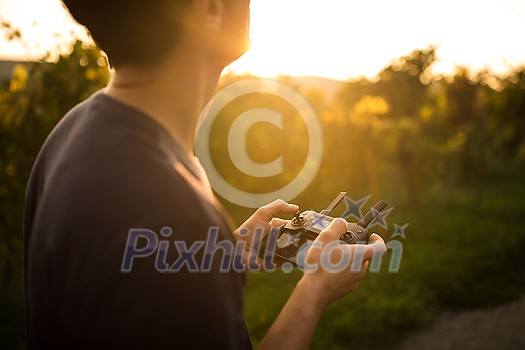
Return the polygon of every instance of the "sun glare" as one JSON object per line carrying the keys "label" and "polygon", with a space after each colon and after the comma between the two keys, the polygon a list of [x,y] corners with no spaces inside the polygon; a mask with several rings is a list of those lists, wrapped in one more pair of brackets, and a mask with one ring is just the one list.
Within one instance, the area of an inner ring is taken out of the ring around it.
{"label": "sun glare", "polygon": [[[419,28],[425,19],[416,17],[412,23],[399,22],[395,29],[390,26],[392,13],[403,11],[403,1],[393,4],[389,2],[380,8],[370,2],[360,2],[327,0],[323,1],[293,0],[286,1],[267,0],[252,3],[252,49],[230,68],[235,71],[247,71],[257,75],[271,76],[286,73],[290,75],[316,75],[339,79],[345,79],[351,76],[372,76],[389,63],[390,59],[404,55],[415,49],[413,36],[408,40],[404,40],[405,33],[408,38],[412,27]],[[437,38],[429,37],[416,43],[423,47],[435,42]]]}
{"label": "sun glare", "polygon": [[22,30],[23,43],[15,41],[9,42],[0,35],[0,59],[27,60],[33,60],[41,58],[47,51],[54,55],[58,51],[67,51],[66,47],[77,37],[83,40],[88,40],[85,30],[74,22],[62,6],[60,0],[0,0],[1,11],[0,12],[0,21],[5,21],[10,23],[13,27]]}
{"label": "sun glare", "polygon": [[[433,67],[434,73],[451,73],[457,65],[467,66],[474,70],[489,69],[496,73],[504,74],[510,68],[525,63],[525,50],[521,42],[521,33],[525,32],[525,0],[486,0],[482,1],[466,0],[442,0],[438,1],[398,0],[349,1],[345,0],[251,0],[251,31],[252,49],[225,71],[239,74],[248,73],[261,76],[293,75],[316,76],[344,80],[361,76],[373,77],[393,60],[408,54],[416,49],[423,49],[431,45],[437,45],[438,62]],[[0,59],[35,59],[44,52],[55,49],[60,42],[73,40],[71,31],[85,40],[85,33],[69,18],[58,0],[0,0],[0,20],[5,20],[22,29],[24,36],[28,43],[27,47],[0,39]]]}
{"label": "sun glare", "polygon": [[519,33],[525,32],[525,1],[498,0],[476,1],[463,1],[445,0],[422,3],[416,0],[380,1],[361,2],[334,0],[253,0],[252,5],[252,48],[246,55],[230,66],[230,70],[239,73],[249,72],[255,75],[274,76],[281,74],[320,76],[343,80],[360,76],[373,77],[393,59],[401,57],[416,49],[422,49],[437,44],[439,60],[432,69],[436,73],[452,73],[457,65],[468,66],[475,70],[488,68],[497,73],[505,73],[510,67],[525,63],[525,51],[519,41]]}

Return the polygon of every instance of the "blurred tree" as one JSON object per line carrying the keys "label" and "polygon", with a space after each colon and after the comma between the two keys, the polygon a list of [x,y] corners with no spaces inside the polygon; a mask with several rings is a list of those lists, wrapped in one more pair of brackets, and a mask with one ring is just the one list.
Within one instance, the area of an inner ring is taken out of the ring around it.
{"label": "blurred tree", "polygon": [[374,142],[369,142],[377,137],[386,127],[386,122],[383,116],[389,112],[390,107],[384,98],[377,96],[364,95],[354,106],[349,115],[349,119],[358,132],[358,137],[357,142],[362,145],[363,161],[372,192],[381,198],[381,192],[378,177],[375,151],[374,150]]}
{"label": "blurred tree", "polygon": [[[447,112],[446,119],[453,146],[457,152],[448,159],[454,164],[449,166],[451,177],[449,183],[451,189],[470,183],[476,184],[479,197],[483,191],[483,182],[485,171],[485,156],[486,134],[485,136],[487,114],[485,98],[486,94],[484,86],[469,78],[469,71],[465,68],[459,67],[452,80],[447,86],[446,90]],[[456,172],[451,168],[457,168]]]}
{"label": "blurred tree", "polygon": [[390,105],[390,110],[388,115],[394,118],[410,117],[414,118],[418,116],[419,111],[426,101],[428,81],[428,74],[427,70],[435,60],[435,47],[430,47],[424,50],[415,50],[410,54],[395,61],[389,66],[384,69],[379,75],[379,81],[375,84],[374,89],[384,95]]}
{"label": "blurred tree", "polygon": [[420,112],[427,102],[428,92],[428,69],[435,60],[435,47],[430,47],[424,50],[416,50],[409,55],[401,58],[382,71],[379,75],[380,79],[373,88],[374,93],[385,98],[390,107],[385,116],[393,122],[392,127],[393,136],[395,140],[393,144],[393,151],[397,158],[398,164],[397,170],[398,176],[392,177],[401,183],[393,185],[393,188],[400,188],[402,183],[405,187],[408,199],[408,204],[414,206],[419,203],[416,180],[418,176],[419,170],[415,163],[414,153],[417,148],[415,132]]}
{"label": "blurred tree", "polygon": [[497,158],[516,163],[525,171],[525,158],[525,66],[513,71],[507,78],[499,80],[501,92],[491,94],[492,111],[490,123],[492,128],[495,128],[494,133],[494,137],[499,147],[499,151],[496,156]]}

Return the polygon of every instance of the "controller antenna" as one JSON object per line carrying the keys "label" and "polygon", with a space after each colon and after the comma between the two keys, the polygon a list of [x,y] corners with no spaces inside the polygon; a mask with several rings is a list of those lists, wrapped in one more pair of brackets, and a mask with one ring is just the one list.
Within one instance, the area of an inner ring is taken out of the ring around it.
{"label": "controller antenna", "polygon": [[386,208],[387,204],[384,200],[380,200],[368,213],[363,216],[357,224],[358,225],[364,228],[365,228],[373,221],[375,217],[377,217],[382,210]]}
{"label": "controller antenna", "polygon": [[340,192],[340,194],[332,201],[328,207],[320,212],[321,215],[330,215],[330,214],[334,209],[343,199],[347,194],[346,192]]}

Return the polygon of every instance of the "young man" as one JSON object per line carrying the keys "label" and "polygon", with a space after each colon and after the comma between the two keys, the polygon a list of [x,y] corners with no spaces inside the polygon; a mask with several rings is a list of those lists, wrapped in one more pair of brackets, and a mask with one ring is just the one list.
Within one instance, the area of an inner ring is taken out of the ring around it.
{"label": "young man", "polygon": [[[231,268],[223,272],[221,254],[214,254],[207,268],[195,273],[192,263],[202,261],[204,254],[197,244],[208,239],[210,231],[217,233],[215,252],[226,252],[221,242],[251,239],[240,232],[272,227],[283,222],[274,216],[296,212],[298,207],[279,200],[259,209],[236,231],[232,232],[225,214],[210,188],[204,171],[192,153],[196,124],[201,111],[214,92],[222,69],[245,52],[248,45],[249,0],[109,0],[102,3],[89,0],[63,0],[77,21],[87,27],[95,40],[106,52],[115,71],[108,87],[77,106],[67,114],[47,139],[34,165],[27,193],[25,230],[26,240],[26,293],[29,349],[74,348],[250,349],[251,345],[243,317],[244,274]],[[321,268],[305,273],[261,344],[261,348],[296,349],[308,347],[316,324],[325,306],[355,289],[374,252],[385,250],[383,239],[374,234],[365,250],[361,271],[353,272],[349,268],[334,274]],[[321,248],[345,233],[346,221],[337,218],[318,238],[319,247],[310,251],[306,259],[314,265],[321,261]],[[124,269],[123,256],[133,243],[135,251],[151,251],[132,262],[132,268]],[[350,252],[363,247],[347,245],[342,248]]]}

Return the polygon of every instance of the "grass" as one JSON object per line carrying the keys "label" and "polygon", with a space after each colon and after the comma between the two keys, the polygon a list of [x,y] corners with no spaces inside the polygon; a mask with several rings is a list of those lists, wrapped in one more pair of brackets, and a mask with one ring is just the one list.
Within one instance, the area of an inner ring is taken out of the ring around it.
{"label": "grass", "polygon": [[[312,349],[364,349],[395,344],[411,332],[427,324],[443,309],[458,309],[487,307],[515,298],[525,292],[525,260],[521,256],[525,246],[522,217],[525,212],[525,187],[518,181],[487,187],[483,200],[477,200],[474,194],[464,189],[455,200],[435,198],[432,205],[423,206],[410,210],[397,210],[391,222],[410,223],[406,231],[406,240],[401,239],[404,249],[399,273],[387,273],[390,254],[383,259],[380,273],[368,273],[356,292],[328,307],[319,324],[312,343]],[[255,273],[250,275],[246,298],[246,317],[252,338],[256,345],[279,312],[300,276],[300,270],[288,274],[276,271],[272,273]]]}
{"label": "grass", "polygon": [[[387,273],[391,252],[383,258],[380,273],[369,273],[361,283],[359,289],[351,295],[329,306],[320,320],[312,344],[312,349],[368,349],[380,346],[394,345],[415,330],[428,324],[441,310],[489,307],[520,296],[525,292],[525,259],[521,258],[525,247],[525,235],[522,228],[525,209],[525,186],[518,180],[487,186],[483,200],[477,200],[475,194],[464,188],[450,200],[450,195],[435,196],[431,203],[410,210],[396,208],[388,218],[388,223],[410,223],[406,231],[406,240],[399,237],[404,249],[399,273]],[[258,343],[280,311],[301,275],[300,271],[295,270],[289,273],[278,271],[271,273],[253,273],[248,276],[245,314],[254,345]],[[13,300],[2,294],[0,309],[0,323],[8,327],[0,327],[0,348],[24,348],[23,332],[22,292],[17,290],[10,294],[17,297]],[[382,232],[387,241],[394,230],[389,226],[389,232]]]}

